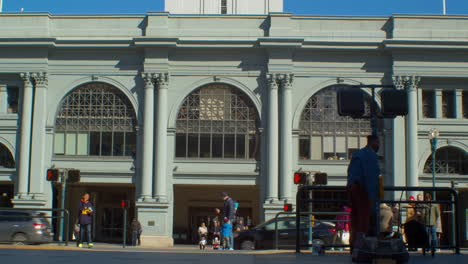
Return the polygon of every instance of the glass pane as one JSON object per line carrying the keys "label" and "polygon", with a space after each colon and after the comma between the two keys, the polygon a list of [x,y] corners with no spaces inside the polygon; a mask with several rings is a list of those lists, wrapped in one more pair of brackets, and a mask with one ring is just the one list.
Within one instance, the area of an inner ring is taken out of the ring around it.
{"label": "glass pane", "polygon": [[198,134],[189,134],[188,137],[188,157],[199,157],[198,154]]}
{"label": "glass pane", "polygon": [[90,144],[89,149],[90,151],[90,155],[95,156],[99,156],[100,154],[100,141],[101,143],[100,134],[102,133],[98,132],[90,132]]}
{"label": "glass pane", "polygon": [[54,136],[54,154],[61,155],[63,155],[65,152],[65,134],[60,132],[56,132]]}
{"label": "glass pane", "polygon": [[423,90],[422,93],[423,113],[423,117],[430,118],[434,118],[435,116],[435,91],[433,90]]}
{"label": "glass pane", "polygon": [[101,154],[101,156],[110,156],[112,153],[112,132],[103,132],[102,135]]}
{"label": "glass pane", "polygon": [[251,159],[259,159],[259,157],[260,139],[258,135],[249,134],[249,154],[248,158]]}
{"label": "glass pane", "polygon": [[323,147],[322,144],[322,137],[320,136],[312,136],[312,154],[311,159],[314,160],[321,160],[322,158]]}
{"label": "glass pane", "polygon": [[18,111],[18,105],[19,91],[18,87],[7,87],[7,97],[8,109],[8,113],[17,113]]}
{"label": "glass pane", "polygon": [[67,133],[66,136],[66,147],[65,154],[68,155],[76,155],[76,134],[74,133]]}
{"label": "glass pane", "polygon": [[222,135],[218,134],[214,134],[213,136],[212,134],[212,157],[215,158],[222,158],[222,154],[223,142]]}
{"label": "glass pane", "polygon": [[227,158],[234,158],[234,151],[235,139],[234,141],[235,136],[233,135],[228,134],[224,136],[224,157]]}
{"label": "glass pane", "polygon": [[245,157],[246,136],[244,135],[237,135],[236,138],[236,158],[244,159]]}
{"label": "glass pane", "polygon": [[200,134],[200,157],[203,158],[210,158],[210,152],[211,148],[210,141],[210,134]]}
{"label": "glass pane", "polygon": [[463,112],[463,116],[464,118],[468,118],[468,91],[463,91],[462,96]]}
{"label": "glass pane", "polygon": [[115,132],[114,135],[113,152],[113,156],[121,156],[123,155],[124,141],[124,133],[122,132]]}
{"label": "glass pane", "polygon": [[125,134],[125,156],[130,156],[128,157],[136,158],[136,141],[137,139],[136,132],[128,132],[126,133]]}
{"label": "glass pane", "polygon": [[304,160],[309,159],[310,155],[310,137],[301,137],[299,140],[299,157]]}
{"label": "glass pane", "polygon": [[88,133],[78,133],[77,136],[77,155],[88,155],[89,141],[89,137]]}
{"label": "glass pane", "polygon": [[455,95],[454,91],[443,91],[442,94],[442,116],[445,118],[455,118]]}
{"label": "glass pane", "polygon": [[185,158],[186,156],[186,135],[184,134],[177,134],[176,137],[176,157]]}

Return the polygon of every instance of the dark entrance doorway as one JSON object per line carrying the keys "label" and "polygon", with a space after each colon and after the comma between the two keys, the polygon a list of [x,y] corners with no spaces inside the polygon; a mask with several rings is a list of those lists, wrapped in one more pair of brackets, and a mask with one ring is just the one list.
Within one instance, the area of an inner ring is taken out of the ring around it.
{"label": "dark entrance doorway", "polygon": [[14,187],[13,183],[9,182],[0,182],[0,207],[12,207],[11,199],[13,198],[14,194]]}
{"label": "dark entrance doorway", "polygon": [[[128,216],[127,220],[128,224],[135,215],[135,186],[132,184],[73,184],[68,186],[66,206],[70,213],[71,224],[74,224],[77,219],[78,212],[77,208],[82,195],[86,192],[90,194],[90,199],[95,207],[95,213],[93,217],[93,238],[95,241],[108,242],[122,242],[123,216],[123,211],[121,207],[121,200],[130,200],[130,207],[128,210]],[[60,193],[58,193],[58,197],[60,197]]]}
{"label": "dark entrance doorway", "polygon": [[221,185],[174,185],[174,230],[173,232],[174,242],[180,244],[189,244],[198,242],[198,237],[197,230],[203,221],[211,230],[215,216],[214,208],[218,208],[223,209],[223,201],[221,197],[221,192],[225,191],[234,199],[239,202],[239,207],[236,214],[238,219],[242,219],[245,224],[253,225],[258,224],[260,208],[259,201],[259,190],[258,186],[243,186]]}

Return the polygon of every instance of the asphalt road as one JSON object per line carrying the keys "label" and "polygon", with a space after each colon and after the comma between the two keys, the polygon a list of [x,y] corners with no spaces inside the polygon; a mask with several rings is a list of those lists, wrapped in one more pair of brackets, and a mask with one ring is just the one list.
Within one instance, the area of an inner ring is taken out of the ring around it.
{"label": "asphalt road", "polygon": [[[123,264],[152,263],[177,264],[181,263],[208,264],[268,264],[280,264],[301,263],[314,264],[351,263],[349,254],[328,254],[324,256],[314,256],[310,254],[279,253],[271,252],[252,253],[234,252],[218,252],[208,251],[202,252],[196,251],[186,252],[176,252],[178,251],[164,252],[132,251],[104,250],[95,249],[89,250],[63,250],[29,249],[18,249],[2,248],[0,251],[0,257],[1,263],[16,264],[92,264],[96,263],[103,264]],[[412,255],[409,262],[411,264],[456,263],[468,263],[468,255],[439,254],[434,259],[429,256]]]}

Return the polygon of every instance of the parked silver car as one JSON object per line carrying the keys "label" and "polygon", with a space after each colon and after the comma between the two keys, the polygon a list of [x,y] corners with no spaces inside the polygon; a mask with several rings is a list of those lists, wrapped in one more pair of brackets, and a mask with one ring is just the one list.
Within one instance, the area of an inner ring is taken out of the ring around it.
{"label": "parked silver car", "polygon": [[0,210],[0,242],[12,242],[16,244],[48,243],[52,241],[53,233],[51,233],[51,226],[45,214],[32,211],[22,210]]}

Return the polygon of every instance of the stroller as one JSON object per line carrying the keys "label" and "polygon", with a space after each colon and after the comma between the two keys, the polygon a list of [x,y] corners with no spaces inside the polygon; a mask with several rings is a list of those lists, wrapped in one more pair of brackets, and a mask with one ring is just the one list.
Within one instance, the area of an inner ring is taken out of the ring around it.
{"label": "stroller", "polygon": [[213,250],[218,250],[220,247],[220,240],[218,235],[215,235],[212,242],[213,248]]}

